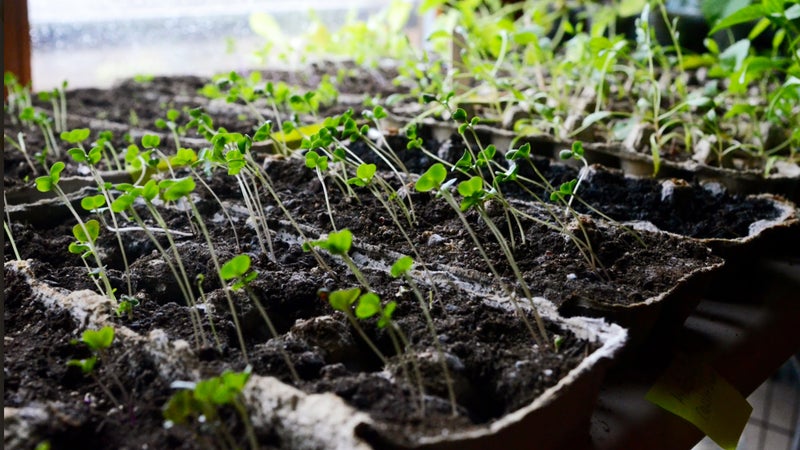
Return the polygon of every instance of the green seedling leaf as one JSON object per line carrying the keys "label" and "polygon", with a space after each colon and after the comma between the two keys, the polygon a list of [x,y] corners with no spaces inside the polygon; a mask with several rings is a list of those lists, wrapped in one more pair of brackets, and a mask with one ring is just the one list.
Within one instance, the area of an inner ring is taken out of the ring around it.
{"label": "green seedling leaf", "polygon": [[167,120],[174,122],[180,117],[180,111],[179,111],[175,109],[169,109],[166,114]]}
{"label": "green seedling leaf", "polygon": [[467,114],[465,110],[461,108],[459,108],[454,111],[452,118],[455,120],[462,123],[466,123],[467,121]]}
{"label": "green seedling leaf", "polygon": [[182,148],[177,151],[175,155],[170,158],[170,163],[173,167],[186,166],[193,165],[198,159],[196,152],[192,149]]}
{"label": "green seedling leaf", "polygon": [[64,170],[65,164],[60,161],[56,161],[50,168],[50,174],[41,176],[36,178],[36,189],[42,192],[50,192],[53,188],[54,185],[58,184],[58,182],[61,178],[61,171]]}
{"label": "green seedling leaf", "polygon": [[325,248],[332,253],[341,255],[349,253],[352,243],[352,235],[351,231],[347,229],[344,229],[338,232],[334,232],[330,233],[326,242]]}
{"label": "green seedling leaf", "polygon": [[100,194],[97,195],[84,197],[81,201],[81,207],[85,210],[90,211],[98,209],[105,205],[106,201],[104,195]]}
{"label": "green seedling leaf", "polygon": [[442,163],[435,163],[424,173],[420,177],[415,184],[415,189],[419,192],[427,192],[439,189],[447,176],[447,171]]}
{"label": "green seedling leaf", "polygon": [[397,303],[394,301],[390,301],[381,312],[381,318],[378,320],[377,325],[380,328],[384,328],[391,323],[393,313],[397,307]]}
{"label": "green seedling leaf", "polygon": [[251,267],[251,259],[249,255],[245,254],[241,254],[234,257],[223,265],[220,270],[221,277],[225,280],[230,280],[245,275]]}
{"label": "green seedling leaf", "polygon": [[93,146],[90,150],[87,155],[89,164],[94,165],[98,163],[102,158],[102,147],[98,146]]}
{"label": "green seedling leaf", "polygon": [[151,179],[145,185],[142,189],[141,195],[150,203],[158,194],[159,190],[159,186],[155,180]]}
{"label": "green seedling leaf", "polygon": [[415,139],[409,140],[406,146],[406,149],[409,150],[417,149],[421,149],[423,145],[423,141],[420,137]]}
{"label": "green seedling leaf", "polygon": [[41,192],[47,192],[51,191],[54,184],[52,178],[49,176],[40,176],[35,179],[36,189]]}
{"label": "green seedling leaf", "polygon": [[457,190],[462,196],[467,197],[474,195],[482,191],[483,185],[483,179],[478,176],[474,176],[469,179],[458,184]]}
{"label": "green seedling leaf", "polygon": [[485,167],[492,161],[496,154],[497,150],[495,145],[491,144],[483,150],[479,152],[476,158],[476,164],[480,167]]}
{"label": "green seedling leaf", "polygon": [[77,242],[73,242],[68,245],[68,250],[71,254],[82,255],[87,255],[91,253],[91,249],[88,245]]}
{"label": "green seedling leaf", "polygon": [[368,185],[372,180],[376,172],[377,166],[374,164],[365,164],[367,163],[358,165],[356,173],[356,177],[348,179],[348,184],[355,185],[363,187]]}
{"label": "green seedling leaf", "polygon": [[503,183],[508,181],[512,181],[517,180],[519,167],[516,163],[512,161],[509,168],[505,172],[496,174],[496,179],[498,183]]}
{"label": "green seedling leaf", "polygon": [[481,203],[484,199],[486,195],[486,192],[483,188],[483,178],[475,176],[467,180],[459,183],[457,189],[459,193],[464,197],[460,205],[460,210],[465,211],[474,206]]}
{"label": "green seedling leaf", "polygon": [[98,221],[93,219],[86,222],[83,227],[79,224],[75,225],[72,230],[73,236],[81,243],[92,243],[96,240],[99,235],[100,225]]}
{"label": "green seedling leaf", "polygon": [[219,377],[214,377],[209,379],[200,381],[197,383],[194,389],[194,398],[201,403],[224,404],[230,402],[233,398],[227,396]]}
{"label": "green seedling leaf", "polygon": [[141,143],[142,147],[149,149],[153,148],[157,148],[160,144],[160,137],[157,135],[149,134],[145,134],[141,139]]}
{"label": "green seedling leaf", "polygon": [[333,160],[336,162],[342,162],[346,160],[346,153],[345,149],[341,147],[337,147],[333,152]]}
{"label": "green seedling leaf", "polygon": [[472,157],[469,151],[465,151],[461,158],[456,162],[452,170],[454,170],[458,168],[466,170],[470,169],[472,166]]}
{"label": "green seedling leaf", "polygon": [[399,258],[391,267],[390,272],[392,277],[397,278],[403,275],[407,274],[413,265],[413,259],[409,256],[406,255]]}
{"label": "green seedling leaf", "polygon": [[382,119],[388,117],[388,115],[382,106],[378,105],[373,109],[373,114],[375,119]]}
{"label": "green seedling leaf", "polygon": [[172,395],[166,404],[163,410],[163,415],[166,420],[175,424],[185,424],[188,418],[192,417],[199,408],[199,406],[194,398],[193,390],[181,390]]}
{"label": "green seedling leaf", "polygon": [[311,150],[306,153],[305,162],[306,167],[313,169],[320,168],[318,169],[325,172],[328,168],[328,160],[327,156],[323,156],[319,155],[315,150]]}
{"label": "green seedling leaf", "polygon": [[174,201],[186,196],[193,192],[196,186],[196,182],[190,177],[173,180],[164,180],[158,184],[159,189],[163,189],[160,196],[166,201]]}
{"label": "green seedling leaf", "polygon": [[139,147],[134,144],[131,144],[127,146],[125,155],[124,156],[126,163],[133,165],[140,162],[138,158],[140,151]]}
{"label": "green seedling leaf", "polygon": [[370,292],[371,293],[366,293],[361,296],[355,310],[355,315],[360,319],[367,319],[381,312],[380,299],[378,295]]}
{"label": "green seedling leaf", "polygon": [[721,30],[742,23],[754,21],[766,16],[767,16],[767,12],[765,8],[762,4],[754,4],[740,9],[732,14],[722,19],[710,30],[709,35],[712,35]]}
{"label": "green seedling leaf", "polygon": [[258,271],[251,271],[246,274],[233,284],[231,286],[232,290],[237,290],[241,289],[249,284],[258,277]]}
{"label": "green seedling leaf", "polygon": [[122,296],[119,304],[115,311],[116,316],[120,318],[123,314],[128,315],[132,314],[135,307],[139,305],[139,302],[136,298],[128,296]]}
{"label": "green seedling leaf", "polygon": [[348,253],[352,244],[352,234],[348,229],[344,229],[337,232],[331,232],[326,239],[314,241],[310,241],[303,244],[303,250],[308,251],[313,247],[323,248],[333,254],[343,255]]}
{"label": "green seedling leaf", "polygon": [[225,371],[221,376],[223,385],[230,391],[238,393],[241,393],[251,374],[249,366],[248,368],[241,372],[235,372]]}
{"label": "green seedling leaf", "polygon": [[68,131],[63,131],[60,135],[61,139],[69,143],[74,144],[80,143],[89,138],[91,131],[89,128],[83,128],[79,129],[75,129]]}
{"label": "green seedling leaf", "polygon": [[243,155],[241,151],[237,150],[231,150],[225,154],[225,160],[228,166],[228,175],[235,175],[239,174],[242,169],[246,166],[246,162]]}
{"label": "green seedling leaf", "polygon": [[114,332],[114,328],[110,326],[106,326],[98,330],[87,330],[83,332],[81,341],[85,343],[92,351],[97,351],[109,348],[113,342],[115,333]]}
{"label": "green seedling leaf", "polygon": [[573,195],[575,187],[577,184],[577,179],[573,179],[560,185],[559,190],[551,193],[550,198],[551,201],[557,201],[571,195]]}
{"label": "green seedling leaf", "polygon": [[67,152],[74,161],[79,163],[87,161],[87,156],[84,150],[80,148],[70,148]]}
{"label": "green seedling leaf", "polygon": [[269,119],[265,123],[260,126],[256,132],[253,137],[253,142],[260,142],[265,141],[270,138],[271,133],[272,129],[272,123]]}
{"label": "green seedling leaf", "polygon": [[573,154],[576,159],[581,159],[584,155],[584,149],[581,141],[574,141],[571,148]]}
{"label": "green seedling leaf", "polygon": [[35,118],[35,111],[33,107],[26,107],[20,112],[19,117],[22,121],[33,121]]}
{"label": "green seedling leaf", "polygon": [[376,172],[377,168],[376,164],[362,164],[358,166],[357,171],[357,176],[362,179],[366,180],[368,183],[373,178]]}
{"label": "green seedling leaf", "polygon": [[558,353],[564,341],[564,337],[560,335],[556,335],[554,338],[553,342],[556,354],[557,353]]}
{"label": "green seedling leaf", "polygon": [[530,156],[531,147],[529,143],[524,143],[519,149],[511,150],[506,153],[506,159],[511,160],[528,159]]}
{"label": "green seedling leaf", "polygon": [[361,289],[357,287],[345,290],[337,290],[330,293],[328,297],[329,303],[334,310],[345,312],[349,312],[361,293]]}
{"label": "green seedling leaf", "polygon": [[83,374],[87,374],[91,373],[95,366],[98,358],[94,355],[88,358],[79,360],[73,359],[67,360],[67,366],[72,366],[80,368]]}
{"label": "green seedling leaf", "polygon": [[[234,372],[226,371],[220,376],[201,381],[196,384],[193,391],[193,399],[199,402],[217,405],[224,405],[231,404],[241,393],[243,388],[250,376],[250,372],[248,368],[242,372]],[[185,406],[194,406],[192,405],[182,405]]]}

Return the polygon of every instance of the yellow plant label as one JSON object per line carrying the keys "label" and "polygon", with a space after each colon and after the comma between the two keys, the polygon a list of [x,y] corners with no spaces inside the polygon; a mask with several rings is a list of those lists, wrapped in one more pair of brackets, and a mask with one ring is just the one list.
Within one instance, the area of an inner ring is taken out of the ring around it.
{"label": "yellow plant label", "polygon": [[283,131],[277,131],[271,134],[272,140],[280,141],[291,147],[299,144],[302,138],[319,132],[324,126],[321,122],[313,124],[301,126],[288,133],[284,133]]}
{"label": "yellow plant label", "polygon": [[646,395],[647,400],[693,424],[721,447],[727,450],[735,450],[740,437],[752,411],[752,407],[742,395],[710,366],[702,361],[690,358],[683,354],[678,354],[669,367],[656,382]]}

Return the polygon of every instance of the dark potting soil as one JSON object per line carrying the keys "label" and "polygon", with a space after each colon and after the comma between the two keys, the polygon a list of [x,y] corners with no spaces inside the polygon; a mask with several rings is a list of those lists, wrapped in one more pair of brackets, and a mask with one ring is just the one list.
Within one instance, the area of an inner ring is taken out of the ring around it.
{"label": "dark potting soil", "polygon": [[[699,239],[735,239],[749,236],[749,226],[757,221],[775,219],[779,212],[770,201],[762,198],[754,198],[730,193],[721,188],[705,187],[696,182],[689,182],[687,186],[675,195],[663,195],[662,181],[623,175],[620,171],[599,166],[593,166],[590,176],[582,182],[577,197],[583,201],[572,202],[576,211],[598,217],[597,211],[619,222],[634,221],[649,221],[662,230]],[[551,190],[545,188],[542,178],[553,188],[578,177],[578,169],[540,157],[535,157],[531,160],[542,176],[533,171],[528,163],[520,162],[519,174],[540,184],[538,190],[529,183],[525,186],[542,199],[549,199]],[[446,147],[448,151],[440,156],[455,163],[463,154],[466,148],[460,137],[454,136]],[[505,194],[529,200],[534,199],[513,183],[506,183],[500,186]],[[499,153],[495,160],[502,164],[507,164]],[[419,159],[428,160],[426,156],[420,154]],[[532,155],[536,154],[538,149],[532,148]]]}
{"label": "dark potting soil", "polygon": [[[443,288],[432,307],[437,333],[453,378],[460,416],[452,418],[438,357],[416,303],[407,290],[397,299],[399,306],[393,318],[413,344],[406,354],[417,357],[425,389],[425,414],[420,411],[416,379],[407,380],[402,356],[396,355],[385,331],[367,323],[362,326],[390,361],[384,368],[340,313],[335,313],[315,295],[319,281],[285,268],[274,271],[264,270],[252,288],[275,322],[281,336],[272,340],[243,297],[237,297],[250,360],[256,374],[277,376],[291,382],[280,348],[285,349],[302,380],[295,384],[309,392],[334,392],[355,407],[408,433],[434,433],[443,428],[452,429],[483,423],[523,406],[561,378],[596,347],[567,334],[558,353],[539,349],[518,317],[505,308],[486,305],[479,298]],[[90,356],[83,346],[70,344],[84,328],[64,310],[48,308],[33,299],[31,289],[14,270],[6,270],[6,300],[5,407],[41,405],[57,419],[38,424],[32,432],[37,438],[50,440],[53,449],[70,448],[89,439],[95,448],[140,448],[145,444],[153,448],[195,448],[201,444],[185,427],[163,428],[161,408],[172,393],[169,382],[157,376],[158,369],[145,350],[116,344],[97,368],[98,378],[111,385],[112,393],[133,409],[117,410],[97,384],[73,367],[66,367],[66,360]],[[161,305],[144,294],[132,317],[117,317],[118,326],[125,326],[144,336],[153,329],[162,328],[171,339],[183,338],[195,342],[187,308],[171,301]],[[197,352],[196,368],[204,376],[218,375],[223,368],[243,369],[244,363],[232,326],[230,313],[221,306],[219,290],[207,297],[215,307],[212,317],[222,349],[208,344]],[[35,276],[55,286],[83,287],[86,277],[84,268],[70,265],[54,271],[51,265],[33,262]],[[263,448],[285,448],[264,429]],[[397,282],[381,291],[385,298],[393,291],[402,292]],[[212,340],[210,323],[204,318],[204,338]],[[549,340],[565,333],[551,324]],[[232,430],[239,428],[232,415],[226,417]],[[124,390],[108,380],[118,377]]]}
{"label": "dark potting soil", "polygon": [[[558,353],[539,348],[519,317],[506,309],[484,303],[478,295],[441,283],[431,307],[439,341],[455,381],[459,415],[453,419],[435,347],[416,300],[407,287],[380,271],[365,270],[370,283],[383,298],[399,302],[393,319],[412,343],[408,355],[418,355],[425,392],[425,414],[421,412],[416,378],[406,379],[403,355],[397,355],[389,335],[372,322],[363,323],[366,333],[389,359],[385,367],[343,317],[318,297],[318,289],[350,288],[358,283],[335,258],[325,258],[335,271],[326,273],[296,242],[274,239],[275,262],[261,252],[252,228],[245,225],[243,214],[232,207],[241,248],[236,247],[231,228],[212,199],[203,197],[195,203],[207,218],[216,253],[223,262],[242,251],[253,254],[259,275],[251,290],[273,320],[280,337],[273,340],[257,310],[242,291],[234,297],[253,372],[292,381],[280,348],[285,349],[302,380],[294,384],[309,392],[335,392],[352,405],[402,429],[401,434],[428,433],[485,423],[523,406],[559,380],[597,347],[567,334]],[[168,387],[171,380],[156,379],[157,368],[142,349],[119,348],[98,368],[100,377],[118,376],[132,399],[133,415],[115,410],[95,381],[64,365],[67,359],[88,357],[85,348],[68,343],[79,337],[84,327],[63,313],[42,307],[11,270],[7,272],[5,321],[14,345],[4,358],[7,369],[6,406],[19,407],[40,403],[60,419],[37,425],[33,435],[50,441],[54,448],[67,448],[91,436],[98,448],[136,448],[144,442],[159,448],[194,448],[197,443],[186,428],[163,429],[160,410],[173,390]],[[142,232],[126,232],[123,242],[129,264],[133,292],[141,302],[131,318],[120,316],[116,322],[144,336],[154,329],[163,329],[171,339],[185,339],[198,347],[196,367],[202,377],[218,375],[224,368],[245,368],[233,321],[218,282],[208,249],[199,236],[176,236],[176,246],[191,281],[201,273],[210,315],[201,314],[203,343],[195,336],[189,311],[166,265]],[[79,257],[66,252],[73,223],[53,223],[40,228],[21,222],[11,224],[22,258],[31,259],[34,276],[52,286],[70,291],[94,288]],[[298,187],[317,191],[313,180],[292,175],[304,168],[299,161],[285,161],[275,186],[289,208],[308,211],[307,195],[291,194]],[[127,278],[114,234],[103,233],[98,243],[109,277],[118,294],[127,291]],[[210,182],[225,201],[232,202],[239,190],[228,178],[216,177]],[[164,209],[170,229],[188,231],[185,211]],[[289,233],[272,201],[266,201],[272,232]],[[298,215],[298,220],[311,230],[320,230],[318,213]],[[355,224],[364,218],[358,210],[343,212],[342,221]],[[364,243],[381,243],[384,234],[358,236]],[[267,430],[264,448],[282,445]],[[565,333],[550,323],[548,340]],[[33,368],[29,368],[30,355],[47,355]],[[238,426],[232,413],[226,416],[232,430]],[[59,315],[58,326],[50,326],[49,315]],[[8,242],[4,251],[9,261],[14,255]],[[35,339],[25,339],[31,329],[37,332]],[[165,237],[158,238],[160,244],[169,248]],[[212,324],[219,340],[218,348],[212,333]],[[111,392],[123,398],[122,388]]]}
{"label": "dark potting soil", "polygon": [[[233,319],[238,318],[254,373],[275,376],[308,392],[334,392],[351,405],[397,427],[398,435],[423,434],[486,423],[526,404],[573,369],[595,346],[567,334],[559,352],[538,348],[519,315],[484,299],[503,296],[504,288],[520,294],[513,272],[490,229],[475,210],[465,216],[501,276],[495,279],[454,210],[433,195],[413,193],[413,178],[398,178],[386,170],[378,174],[414,204],[414,220],[407,222],[400,207],[392,207],[409,239],[403,235],[391,215],[367,189],[357,188],[358,198],[345,196],[330,176],[324,179],[337,228],[350,228],[356,238],[351,254],[383,301],[398,301],[394,319],[408,338],[424,379],[425,415],[421,413],[417,383],[406,357],[397,353],[389,335],[372,320],[363,322],[364,331],[389,360],[385,366],[341,313],[333,311],[317,292],[354,287],[359,283],[339,259],[322,252],[328,272],[313,255],[300,248],[303,241],[268,193],[261,192],[273,248],[263,248],[247,216],[236,181],[220,171],[208,181],[235,220],[230,224],[219,204],[198,185],[196,203],[213,237],[215,251],[221,262],[243,252],[250,254],[259,276],[251,285],[252,296],[260,300],[280,336],[273,338],[247,292],[234,292],[235,315],[229,311],[208,247],[202,236],[192,234],[185,209],[163,208],[169,228],[190,234],[176,237],[175,248],[181,256],[196,299],[206,298],[208,304],[200,312],[202,337],[198,337],[183,295],[154,243],[138,230],[123,234],[133,293],[141,301],[131,317],[117,317],[115,322],[143,336],[162,328],[171,339],[185,339],[197,348],[196,370],[203,377],[216,376],[228,367],[239,371],[246,367]],[[134,425],[128,415],[116,412],[96,383],[64,365],[67,359],[87,356],[84,348],[69,344],[84,328],[63,313],[30,300],[31,292],[7,269],[5,324],[13,347],[6,355],[6,407],[61,401],[54,410],[68,418],[35,431],[62,449],[96,434],[100,448],[137,448],[144,442],[156,448],[193,448],[199,445],[186,428],[163,429],[160,409],[172,391],[144,350],[123,347],[99,367],[101,376],[115,372],[130,389],[135,407]],[[635,233],[585,217],[566,229],[591,244],[592,252],[581,254],[580,243],[565,237],[563,231],[530,219],[510,220],[490,201],[486,212],[508,240],[514,240],[513,256],[532,292],[562,305],[590,297],[610,303],[636,303],[670,289],[688,273],[720,262],[698,243],[646,232]],[[11,226],[22,259],[31,259],[34,276],[52,286],[72,291],[94,287],[79,256],[67,253],[73,220],[45,224],[13,222]],[[265,166],[283,203],[310,240],[332,230],[321,183],[300,159],[269,158]],[[136,103],[122,104],[120,91],[103,101],[106,91],[76,98],[87,105],[87,116],[105,110],[107,120],[127,121],[131,108],[163,100],[176,105],[183,85],[167,80],[151,94],[146,86],[129,85]],[[385,270],[402,254],[415,256],[422,292],[435,291],[430,306],[438,336],[429,335],[418,301],[404,282],[390,278]],[[127,273],[114,234],[103,231],[98,244],[112,284],[120,294],[128,291]],[[455,382],[459,415],[453,419],[433,338],[440,342]],[[388,140],[411,172],[422,172],[433,162],[406,148],[402,137]],[[549,212],[515,192],[515,208],[552,224]],[[552,165],[546,175],[554,183],[576,176],[573,169]],[[455,140],[441,147],[433,141],[441,158],[457,159],[462,152]],[[264,448],[284,448],[278,438],[262,429]],[[148,124],[164,110],[144,110],[135,113],[142,124]],[[4,151],[4,162],[12,161],[16,170],[4,173],[5,178],[22,176],[21,163]],[[281,350],[285,349],[301,380],[293,382]],[[602,178],[586,183],[586,198],[603,182]],[[357,144],[353,147],[362,158],[381,163]],[[625,202],[644,203],[626,196],[637,190],[625,185]],[[241,426],[230,412],[225,418],[232,429]],[[5,261],[14,259],[10,243],[6,240]],[[549,339],[563,332],[549,322]],[[187,98],[200,80],[188,80]],[[170,243],[160,234],[157,241],[170,252]],[[64,173],[79,173],[74,163]],[[202,291],[194,282],[202,274]],[[424,277],[423,262],[432,276]],[[241,121],[236,115],[221,120]]]}

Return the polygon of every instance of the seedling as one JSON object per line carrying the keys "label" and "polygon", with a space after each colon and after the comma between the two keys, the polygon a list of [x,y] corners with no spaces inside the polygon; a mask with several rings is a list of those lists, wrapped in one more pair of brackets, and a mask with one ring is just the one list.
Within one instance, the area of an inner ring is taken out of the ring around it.
{"label": "seedling", "polygon": [[[469,223],[462,209],[463,206],[476,209],[499,243],[515,275],[531,305],[537,325],[538,331],[534,330],[528,322],[516,301],[513,302],[529,329],[534,340],[541,345],[547,341],[547,335],[542,320],[533,304],[533,297],[516,263],[511,250],[502,234],[488,215],[483,207],[483,201],[489,198],[487,193],[482,187],[482,182],[478,176],[459,184],[459,192],[468,195],[469,199],[460,206],[455,200],[449,190],[455,179],[444,182],[448,172],[441,163],[435,163],[416,181],[415,188],[420,192],[426,192],[435,191],[437,196],[444,198],[448,204],[456,213],[465,229],[472,239],[484,261],[494,276],[501,284],[507,295],[513,300],[515,296],[512,290],[503,279],[486,252],[482,243]],[[480,182],[480,186],[476,186],[476,179]]]}
{"label": "seedling", "polygon": [[169,129],[173,139],[176,151],[181,151],[180,135],[185,134],[186,128],[177,124],[177,122],[181,114],[177,109],[169,109],[166,113],[165,118],[156,119],[154,123],[155,127],[161,129]]}
{"label": "seedling", "polygon": [[164,425],[166,429],[178,425],[191,426],[192,431],[198,429],[210,432],[216,437],[213,447],[232,450],[240,448],[237,441],[224,422],[220,414],[220,409],[230,406],[234,408],[243,424],[250,448],[255,450],[260,448],[257,438],[243,400],[242,392],[251,374],[251,369],[249,365],[243,372],[233,372],[226,370],[222,375],[197,382],[174,382],[173,386],[181,389],[170,397],[163,409]]}
{"label": "seedling", "polygon": [[[251,269],[251,257],[245,253],[234,257],[223,265],[220,270],[220,276],[222,280],[233,282],[230,286],[232,290],[237,290],[244,289],[259,312],[274,339],[279,339],[279,335],[272,321],[258,298],[250,287],[250,283],[257,278],[258,272]],[[280,351],[295,382],[299,382],[300,379],[290,358],[283,346],[279,346]]]}
{"label": "seedling", "polygon": [[[95,242],[99,234],[99,223],[95,220],[84,222],[82,218],[73,207],[70,200],[58,184],[60,180],[60,176],[65,167],[64,163],[59,161],[52,165],[47,175],[38,177],[35,181],[37,189],[41,192],[54,192],[71,213],[78,223],[73,229],[73,234],[78,241],[70,245],[69,252],[81,255],[85,263],[85,258],[91,256],[94,260],[96,267],[88,271],[93,275],[92,279],[99,290],[116,304],[115,290],[111,285],[105,271],[105,267],[95,246]],[[102,283],[102,287],[94,277],[96,275]]]}
{"label": "seedling", "polygon": [[[356,287],[349,289],[330,292],[327,296],[329,303],[334,310],[343,312],[353,327],[385,366],[388,360],[366,334],[355,318],[365,320],[377,316],[377,325],[379,329],[386,329],[398,356],[406,355],[403,349],[409,348],[410,344],[407,338],[392,320],[392,316],[397,306],[396,302],[392,301],[383,306],[379,296],[372,292],[366,292],[362,294],[361,288]],[[424,400],[424,388],[422,384],[422,377],[416,359],[412,358],[411,362],[416,375],[419,394],[420,408],[423,414],[425,409]],[[405,378],[411,380],[404,362],[402,368]]]}
{"label": "seedling", "polygon": [[[67,361],[67,366],[72,366],[79,367],[84,375],[90,375],[116,407],[122,408],[123,405],[112,392],[110,388],[101,379],[94,370],[98,361],[109,363],[108,352],[114,340],[115,335],[114,328],[107,326],[97,330],[85,330],[82,334],[80,342],[86,345],[92,354],[89,358],[83,359],[72,359]],[[113,371],[109,371],[109,375],[120,391],[127,399],[129,396],[123,384]],[[73,340],[72,343],[77,345],[78,341]]]}
{"label": "seedling", "polygon": [[582,162],[582,166],[579,171],[578,178],[564,183],[560,186],[558,191],[552,193],[550,197],[551,201],[561,200],[568,195],[569,199],[565,211],[565,216],[569,215],[575,195],[581,183],[588,173],[588,163],[584,156],[583,142],[577,141],[572,144],[571,150],[562,150],[559,154],[559,158],[563,160],[575,159]]}
{"label": "seedling", "polygon": [[52,151],[52,154],[57,158],[61,158],[61,151],[54,134],[52,124],[53,120],[43,112],[37,111],[31,105],[21,110],[19,117],[23,123],[31,123],[38,126],[44,138],[46,145],[46,147],[42,154],[46,155],[48,150]]}
{"label": "seedling", "polygon": [[4,74],[4,87],[7,93],[7,96],[4,102],[4,111],[7,117],[11,119],[12,123],[18,124],[21,119],[23,124],[28,120],[21,117],[21,113],[28,108],[32,108],[32,101],[31,97],[30,86],[23,86],[13,72],[7,71]]}
{"label": "seedling", "polygon": [[[202,332],[201,321],[192,289],[185,267],[174,237],[178,232],[170,229],[165,220],[153,203],[160,191],[158,183],[151,179],[143,186],[137,186],[126,184],[117,185],[116,189],[122,192],[110,205],[111,211],[118,214],[127,213],[147,236],[154,245],[172,274],[189,308],[190,317],[196,342],[200,345],[205,345],[205,336]],[[141,199],[150,215],[157,223],[159,228],[153,228],[147,225],[134,206],[137,199]],[[163,233],[166,237],[170,251],[168,252],[155,236],[155,232]],[[180,188],[174,186],[172,193],[174,194]]]}
{"label": "seedling", "polygon": [[133,320],[133,316],[134,310],[140,304],[139,300],[133,297],[123,295],[120,297],[120,301],[118,306],[115,311],[115,314],[119,317],[125,315],[129,320]]}
{"label": "seedling", "polygon": [[432,318],[427,304],[417,284],[409,273],[414,263],[413,259],[408,256],[402,256],[390,267],[390,273],[393,278],[398,278],[402,277],[411,288],[418,301],[426,321],[432,340],[433,344],[436,349],[448,391],[448,395],[451,407],[451,412],[454,417],[457,413],[457,403],[453,386],[452,377],[447,366],[447,361]]}
{"label": "seedling", "polygon": [[17,135],[17,139],[16,141],[4,133],[4,141],[8,143],[13,147],[17,149],[23,156],[28,166],[31,170],[32,175],[36,176],[39,172],[33,162],[33,161],[28,153],[26,144],[24,139],[24,135],[21,131]]}
{"label": "seedling", "polygon": [[331,254],[339,256],[345,263],[358,280],[361,285],[370,291],[369,283],[348,254],[352,245],[353,238],[352,233],[349,229],[343,229],[337,232],[333,232],[329,233],[326,239],[305,242],[303,245],[303,251],[310,251],[316,247],[326,250]]}
{"label": "seedling", "polygon": [[325,199],[326,207],[333,231],[336,231],[337,229],[330,204],[328,193],[323,175],[323,172],[327,171],[328,167],[328,160],[327,156],[321,156],[315,150],[310,150],[306,153],[305,160],[305,164],[307,168],[313,169],[322,187]]}
{"label": "seedling", "polygon": [[[86,164],[101,194],[87,197],[81,200],[82,209],[95,212],[105,228],[112,230],[115,234],[125,270],[128,298],[133,296],[128,260],[116,212],[112,209],[104,207],[113,203],[113,196],[109,190],[110,185],[104,181],[97,165],[103,156],[104,143],[94,146],[87,153],[82,143],[90,136],[90,129],[76,129],[62,132],[61,137],[67,142],[79,146],[68,149],[68,153],[75,162]],[[106,211],[110,213],[111,223],[110,225],[103,216]],[[108,133],[100,140],[109,138]]]}
{"label": "seedling", "polygon": [[336,290],[328,294],[328,301],[333,309],[344,313],[350,323],[364,341],[381,361],[383,365],[386,365],[387,359],[370,338],[366,334],[358,322],[353,312],[353,307],[359,299],[361,295],[361,289],[357,287],[344,290]]}
{"label": "seedling", "polygon": [[63,81],[61,86],[55,88],[51,91],[42,91],[38,93],[39,100],[51,102],[52,107],[55,131],[59,133],[67,130],[67,105],[65,92],[68,84],[67,81]]}

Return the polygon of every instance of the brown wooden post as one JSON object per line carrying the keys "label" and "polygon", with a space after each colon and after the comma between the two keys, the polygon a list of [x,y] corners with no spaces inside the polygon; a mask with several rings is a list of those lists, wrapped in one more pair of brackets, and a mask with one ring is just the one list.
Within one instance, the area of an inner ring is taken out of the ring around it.
{"label": "brown wooden post", "polygon": [[27,85],[31,83],[31,75],[30,30],[29,26],[27,0],[3,0],[3,14],[2,18],[4,35],[4,71],[9,71],[15,74],[22,85]]}

